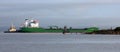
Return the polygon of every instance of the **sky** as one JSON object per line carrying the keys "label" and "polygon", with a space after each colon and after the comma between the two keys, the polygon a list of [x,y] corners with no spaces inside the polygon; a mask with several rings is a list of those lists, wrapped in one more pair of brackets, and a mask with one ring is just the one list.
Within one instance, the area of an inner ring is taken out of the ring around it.
{"label": "sky", "polygon": [[0,0],[0,22],[1,26],[0,24],[1,29],[3,27],[9,27],[12,23],[16,26],[18,27],[23,23],[25,18],[31,19],[31,18],[39,20],[41,28],[42,27],[47,27],[52,25],[56,25],[60,27],[66,26],[70,27],[72,26],[74,28],[82,28],[95,26],[101,28],[108,28],[120,26],[120,19],[119,21],[120,17],[120,0]]}

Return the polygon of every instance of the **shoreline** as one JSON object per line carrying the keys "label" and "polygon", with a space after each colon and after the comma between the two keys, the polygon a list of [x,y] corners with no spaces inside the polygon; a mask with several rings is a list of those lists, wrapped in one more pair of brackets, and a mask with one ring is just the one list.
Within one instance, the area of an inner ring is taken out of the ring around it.
{"label": "shoreline", "polygon": [[113,35],[120,35],[120,31],[110,30],[101,30],[93,32],[89,33],[85,33],[88,34],[103,34],[104,35],[108,34]]}

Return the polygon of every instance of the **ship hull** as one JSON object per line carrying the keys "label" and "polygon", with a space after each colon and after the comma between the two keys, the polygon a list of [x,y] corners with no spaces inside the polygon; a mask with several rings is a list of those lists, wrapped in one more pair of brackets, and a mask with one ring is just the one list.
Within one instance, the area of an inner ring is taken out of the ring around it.
{"label": "ship hull", "polygon": [[[28,32],[26,33],[33,33],[35,32],[38,33],[36,32],[41,33],[63,33],[64,31],[64,29],[50,29],[38,28],[33,28],[23,27],[18,31],[21,32],[26,32],[24,33]],[[66,29],[68,30],[64,32],[67,33],[78,33],[76,32],[83,33],[87,33],[97,31],[93,29]]]}
{"label": "ship hull", "polygon": [[20,32],[38,32],[43,33],[48,32],[51,33],[49,32],[53,33],[51,32],[55,33],[53,32],[58,33],[63,32],[63,30],[61,29],[49,29],[37,28],[27,28],[23,27],[25,28],[21,28]]}

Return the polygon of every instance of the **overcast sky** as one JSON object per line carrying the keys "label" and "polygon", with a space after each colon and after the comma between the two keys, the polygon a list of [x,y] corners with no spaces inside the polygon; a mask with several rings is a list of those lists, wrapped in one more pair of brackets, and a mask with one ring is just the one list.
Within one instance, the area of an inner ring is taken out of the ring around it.
{"label": "overcast sky", "polygon": [[23,23],[24,19],[28,18],[32,18],[31,17],[35,19],[38,19],[40,23],[40,26],[45,27],[52,25],[57,25],[61,27],[65,25],[67,26],[78,27],[76,28],[81,27],[79,28],[86,27],[97,26],[101,28],[112,27],[120,26],[120,0],[0,0],[0,25],[1,23],[0,27],[10,26],[12,22],[13,23],[17,26],[18,26]]}

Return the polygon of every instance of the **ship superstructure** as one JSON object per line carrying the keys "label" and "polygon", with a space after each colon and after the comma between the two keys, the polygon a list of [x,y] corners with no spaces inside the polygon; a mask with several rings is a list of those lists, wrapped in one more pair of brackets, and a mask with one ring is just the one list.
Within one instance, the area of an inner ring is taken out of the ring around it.
{"label": "ship superstructure", "polygon": [[25,21],[22,27],[26,27],[35,28],[39,28],[39,24],[38,20],[35,20],[31,19],[33,20],[25,19]]}
{"label": "ship superstructure", "polygon": [[16,27],[12,24],[9,29],[9,32],[16,32]]}

